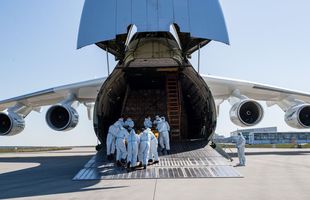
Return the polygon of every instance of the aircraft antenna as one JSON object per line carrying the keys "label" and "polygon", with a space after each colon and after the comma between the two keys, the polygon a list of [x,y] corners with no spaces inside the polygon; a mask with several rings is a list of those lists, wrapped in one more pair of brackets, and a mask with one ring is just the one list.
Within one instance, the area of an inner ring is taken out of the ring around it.
{"label": "aircraft antenna", "polygon": [[108,50],[108,46],[106,49],[106,57],[107,65],[108,75],[110,75],[109,62],[109,57],[108,52],[109,54]]}

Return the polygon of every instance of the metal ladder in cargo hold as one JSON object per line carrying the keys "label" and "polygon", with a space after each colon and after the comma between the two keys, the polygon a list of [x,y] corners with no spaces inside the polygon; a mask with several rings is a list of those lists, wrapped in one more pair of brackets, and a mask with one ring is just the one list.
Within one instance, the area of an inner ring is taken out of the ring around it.
{"label": "metal ladder in cargo hold", "polygon": [[181,139],[181,133],[180,129],[181,123],[181,108],[180,101],[179,82],[177,76],[178,75],[168,75],[166,78],[166,83],[167,103],[167,110],[168,120],[170,127],[170,137],[172,141],[180,141]]}

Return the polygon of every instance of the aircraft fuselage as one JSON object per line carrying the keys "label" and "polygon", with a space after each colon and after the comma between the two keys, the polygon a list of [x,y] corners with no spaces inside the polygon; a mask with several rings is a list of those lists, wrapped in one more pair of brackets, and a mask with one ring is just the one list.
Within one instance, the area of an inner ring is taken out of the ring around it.
{"label": "aircraft fuselage", "polygon": [[128,45],[128,49],[125,54],[125,58],[118,63],[114,70],[102,86],[98,94],[94,111],[94,127],[96,133],[102,144],[104,142],[110,125],[114,123],[119,117],[131,117],[135,122],[135,127],[138,132],[142,130],[144,118],[148,116],[154,118],[155,115],[164,116],[169,123],[171,128],[170,135],[172,142],[194,139],[204,139],[209,140],[215,129],[216,125],[216,110],[213,97],[206,83],[185,58],[182,53],[175,40],[170,40],[166,38],[151,37],[137,37]]}

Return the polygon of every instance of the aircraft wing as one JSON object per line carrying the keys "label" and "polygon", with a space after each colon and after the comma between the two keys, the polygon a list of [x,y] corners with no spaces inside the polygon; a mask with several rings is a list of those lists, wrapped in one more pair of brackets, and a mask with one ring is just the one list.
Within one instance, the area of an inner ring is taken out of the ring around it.
{"label": "aircraft wing", "polygon": [[59,103],[68,99],[73,102],[73,101],[77,101],[85,104],[90,103],[95,101],[99,90],[101,86],[106,79],[105,77],[97,79],[81,82],[66,85],[48,89],[28,94],[20,96],[5,100],[0,101],[0,111],[3,111],[7,109],[12,109],[19,114],[26,115],[33,110],[39,111],[41,106],[51,105]]}
{"label": "aircraft wing", "polygon": [[251,82],[220,77],[213,76],[207,75],[202,75],[203,78],[209,86],[218,107],[224,100],[229,100],[237,95],[245,96],[251,99],[262,101],[266,101],[267,106],[278,105],[284,112],[292,106],[305,103],[308,104],[310,103],[310,93],[293,90],[262,84]]}

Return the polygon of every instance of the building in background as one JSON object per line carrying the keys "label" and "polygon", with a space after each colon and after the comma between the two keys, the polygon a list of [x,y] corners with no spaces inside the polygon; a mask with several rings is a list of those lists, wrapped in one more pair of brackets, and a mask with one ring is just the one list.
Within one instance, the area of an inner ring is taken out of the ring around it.
{"label": "building in background", "polygon": [[213,141],[220,141],[225,139],[225,136],[224,135],[220,135],[216,133],[213,135]]}
{"label": "building in background", "polygon": [[246,140],[247,145],[248,144],[288,144],[292,143],[295,144],[310,143],[310,132],[277,132],[277,127],[265,127],[267,128],[246,129],[242,129],[231,132],[231,140],[236,137],[238,133],[242,133]]}

